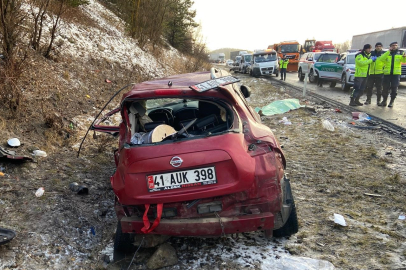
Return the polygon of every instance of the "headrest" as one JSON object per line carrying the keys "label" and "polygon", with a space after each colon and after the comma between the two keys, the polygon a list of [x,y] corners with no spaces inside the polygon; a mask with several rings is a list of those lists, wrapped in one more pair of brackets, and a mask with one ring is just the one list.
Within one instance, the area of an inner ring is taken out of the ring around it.
{"label": "headrest", "polygon": [[140,116],[144,116],[146,112],[146,108],[143,106],[138,102],[133,102],[130,107],[129,110],[131,113],[135,114],[139,114]]}

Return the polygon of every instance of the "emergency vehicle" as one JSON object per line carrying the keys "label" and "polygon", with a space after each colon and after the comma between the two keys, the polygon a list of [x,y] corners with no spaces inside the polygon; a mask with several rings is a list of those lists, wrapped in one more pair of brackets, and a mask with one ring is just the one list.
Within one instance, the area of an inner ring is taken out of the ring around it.
{"label": "emergency vehicle", "polygon": [[340,60],[340,56],[338,53],[330,52],[323,52],[317,51],[315,52],[309,52],[302,55],[299,62],[298,71],[298,76],[300,81],[303,81],[305,77],[305,72],[308,71],[309,75],[309,82],[314,83],[321,79],[326,81],[330,81],[330,87],[335,87],[336,83],[341,81],[341,75],[343,70],[343,66],[336,63]]}

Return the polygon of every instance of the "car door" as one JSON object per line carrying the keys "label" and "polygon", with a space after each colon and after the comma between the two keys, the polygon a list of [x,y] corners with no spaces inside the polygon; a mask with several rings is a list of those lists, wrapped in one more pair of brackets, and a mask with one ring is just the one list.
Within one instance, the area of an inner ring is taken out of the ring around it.
{"label": "car door", "polygon": [[338,54],[322,54],[314,65],[314,66],[318,73],[319,77],[319,78],[331,80],[339,80],[340,78],[339,73],[340,75],[344,67],[338,64],[337,65],[337,60]]}

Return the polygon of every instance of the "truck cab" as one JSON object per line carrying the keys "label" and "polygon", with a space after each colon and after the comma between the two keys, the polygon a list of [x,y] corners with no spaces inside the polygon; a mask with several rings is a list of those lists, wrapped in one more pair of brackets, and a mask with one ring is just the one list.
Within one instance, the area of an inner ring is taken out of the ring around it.
{"label": "truck cab", "polygon": [[269,76],[273,74],[275,74],[277,78],[279,74],[279,69],[278,56],[276,51],[274,50],[264,50],[266,51],[257,52],[252,55],[251,65],[247,67],[247,71],[250,75],[255,77],[264,76]]}

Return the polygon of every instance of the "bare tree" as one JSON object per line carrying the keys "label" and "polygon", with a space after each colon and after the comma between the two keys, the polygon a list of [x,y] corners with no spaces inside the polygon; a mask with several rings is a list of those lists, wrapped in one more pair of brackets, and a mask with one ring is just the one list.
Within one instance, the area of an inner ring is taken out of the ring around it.
{"label": "bare tree", "polygon": [[44,54],[45,57],[49,58],[56,35],[61,17],[63,13],[65,13],[69,8],[69,4],[68,6],[67,0],[59,0],[58,2],[54,2],[55,6],[55,13],[53,17],[52,15],[52,26],[50,30],[50,37],[49,44]]}
{"label": "bare tree", "polygon": [[46,16],[50,3],[51,0],[32,0],[30,3],[31,10],[31,14],[33,19],[33,26],[31,35],[30,42],[31,47],[35,50],[39,50],[40,48],[40,44],[42,36],[43,27]]}
{"label": "bare tree", "polygon": [[349,49],[351,48],[351,41],[348,40],[343,43],[334,44],[334,45],[338,52],[345,52]]}
{"label": "bare tree", "polygon": [[18,0],[0,0],[0,38],[2,59],[0,59],[0,102],[9,108],[10,112],[15,116],[22,103],[23,96],[21,91],[17,88],[17,83],[23,71],[23,64],[27,56],[27,53],[20,53],[18,45],[22,36],[21,25],[25,19],[25,15],[21,8],[22,1]]}
{"label": "bare tree", "polygon": [[13,63],[17,44],[21,35],[21,28],[20,26],[25,19],[25,16],[21,9],[22,0],[0,0],[0,38],[1,45],[2,51],[3,56],[6,63]]}

